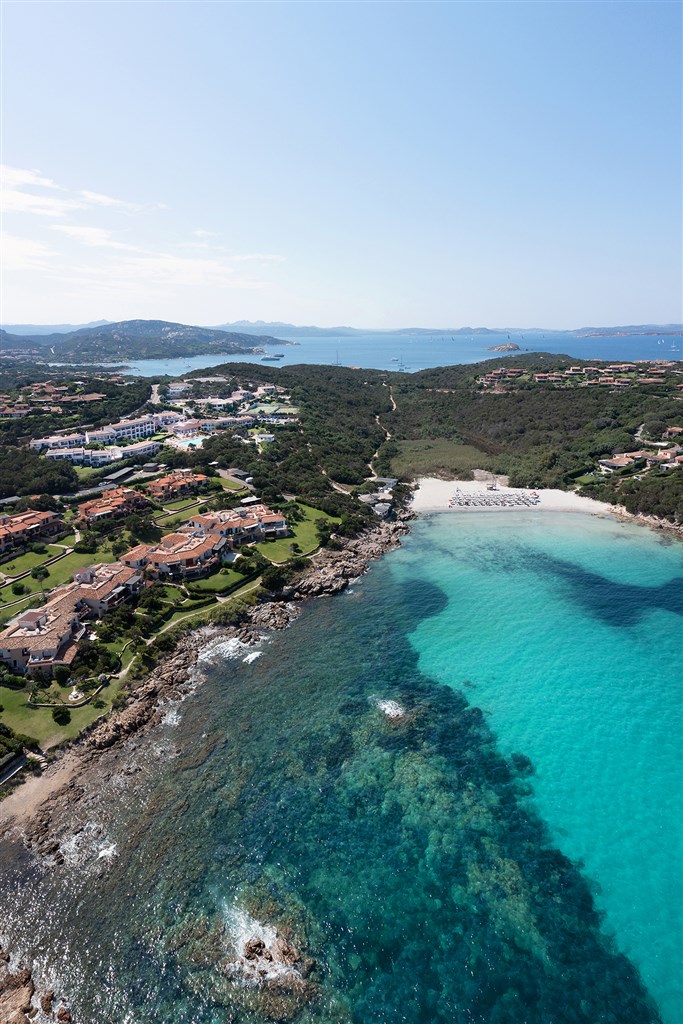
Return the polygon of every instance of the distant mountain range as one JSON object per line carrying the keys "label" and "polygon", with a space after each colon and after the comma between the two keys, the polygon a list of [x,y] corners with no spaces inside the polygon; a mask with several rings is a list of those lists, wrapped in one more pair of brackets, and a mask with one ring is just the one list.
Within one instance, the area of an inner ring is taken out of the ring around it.
{"label": "distant mountain range", "polygon": [[69,324],[47,325],[25,324],[5,324],[1,326],[7,333],[22,336],[38,336],[47,335],[55,333],[64,334],[69,333],[86,328],[93,328],[106,325],[112,322],[105,320],[101,320],[80,324]]}
{"label": "distant mountain range", "polygon": [[114,323],[106,323],[63,332],[56,330],[49,333],[19,334],[0,329],[0,344],[3,350],[10,350],[21,354],[33,352],[50,361],[105,362],[119,362],[130,359],[181,357],[213,353],[224,354],[251,354],[264,350],[266,346],[283,344],[282,340],[273,337],[151,320],[133,320]]}
{"label": "distant mountain range", "polygon": [[654,324],[596,328],[590,327],[567,331],[537,328],[514,328],[510,327],[493,329],[484,327],[434,328],[411,327],[395,329],[362,329],[345,326],[325,328],[314,326],[299,326],[282,322],[248,321],[245,320],[218,325],[218,329],[227,330],[238,330],[246,334],[259,334],[264,332],[284,338],[327,337],[338,337],[377,334],[436,337],[445,336],[456,336],[520,334],[562,334],[575,337],[585,337],[680,334],[683,328],[681,324],[658,325]]}

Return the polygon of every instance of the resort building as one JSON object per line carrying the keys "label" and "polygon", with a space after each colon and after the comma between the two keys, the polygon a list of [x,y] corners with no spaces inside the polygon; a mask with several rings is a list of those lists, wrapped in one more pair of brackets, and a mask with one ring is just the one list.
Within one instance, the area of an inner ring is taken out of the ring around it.
{"label": "resort building", "polygon": [[208,419],[203,419],[199,421],[200,427],[203,431],[207,432],[228,427],[251,427],[256,421],[256,417],[245,415],[243,416],[231,416],[215,417]]}
{"label": "resort building", "polygon": [[193,419],[189,419],[179,421],[173,424],[170,429],[175,436],[179,438],[190,438],[198,435],[202,426],[199,420]]}
{"label": "resort building", "polygon": [[52,448],[45,452],[45,458],[55,460],[68,461],[73,464],[91,467],[98,467],[124,459],[146,457],[157,452],[161,446],[160,442],[149,440],[143,440],[124,446],[113,445],[105,448]]}
{"label": "resort building", "polygon": [[72,582],[55,590],[50,599],[43,607],[26,611],[0,632],[0,660],[14,670],[32,673],[46,673],[58,666],[69,666],[76,655],[78,643],[86,632],[85,618],[101,616],[138,592],[143,584],[142,576],[134,569],[117,562],[112,564],[91,566],[76,573]]}
{"label": "resort building", "polygon": [[83,447],[86,443],[86,434],[77,432],[69,434],[58,434],[40,438],[34,439],[30,441],[30,449],[37,450],[57,448],[63,449],[66,448]]}
{"label": "resort building", "polygon": [[82,638],[86,629],[82,617],[71,596],[60,589],[43,608],[26,611],[0,633],[0,660],[14,670],[33,672],[43,672],[60,665],[69,666],[76,654],[78,641]]}
{"label": "resort building", "polygon": [[165,410],[153,414],[153,418],[155,429],[159,430],[161,428],[166,427],[181,421],[185,418],[181,413],[173,410]]}
{"label": "resort building", "polygon": [[150,503],[146,497],[137,491],[130,488],[116,487],[104,492],[102,496],[83,503],[78,506],[78,522],[91,523],[126,515],[148,508]]}
{"label": "resort building", "polygon": [[85,432],[87,443],[113,444],[125,438],[136,440],[152,435],[155,431],[154,416],[144,416],[132,419],[120,421],[95,430]]}
{"label": "resort building", "polygon": [[55,512],[26,510],[28,511],[14,515],[0,515],[0,554],[26,545],[40,538],[58,533],[64,529],[63,522]]}
{"label": "resort building", "polygon": [[190,470],[177,470],[159,478],[146,486],[147,493],[154,499],[160,502],[167,501],[180,496],[194,493],[201,487],[206,484],[208,478],[203,474],[195,473]]}
{"label": "resort building", "polygon": [[157,544],[149,545],[141,544],[132,549],[123,556],[122,561],[132,568],[145,571],[156,578],[195,578],[215,568],[219,565],[227,544],[224,538],[204,534],[197,532],[179,532],[166,535]]}
{"label": "resort building", "polygon": [[237,545],[261,540],[271,537],[287,537],[288,530],[285,518],[281,513],[275,513],[264,504],[256,503],[243,508],[201,513],[188,520],[187,526],[208,534],[215,534],[229,539],[232,545]]}
{"label": "resort building", "polygon": [[143,585],[143,576],[134,569],[120,562],[93,565],[78,571],[74,575],[74,582],[71,586],[72,596],[92,613],[99,617],[118,606],[130,597],[139,593]]}
{"label": "resort building", "polygon": [[601,459],[598,463],[602,470],[609,473],[625,468],[634,464],[635,459],[624,454],[620,454],[606,459]]}

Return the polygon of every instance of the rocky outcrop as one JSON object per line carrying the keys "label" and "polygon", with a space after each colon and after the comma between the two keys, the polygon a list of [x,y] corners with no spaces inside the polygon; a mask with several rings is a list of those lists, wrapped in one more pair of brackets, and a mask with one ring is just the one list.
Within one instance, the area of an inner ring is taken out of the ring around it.
{"label": "rocky outcrop", "polygon": [[30,968],[20,965],[13,970],[10,966],[10,956],[5,950],[0,949],[0,1023],[5,1024],[31,1024],[39,1008],[48,1020],[69,1024],[72,1020],[70,1012],[62,1002],[55,1006],[55,995],[53,991],[37,992]]}
{"label": "rocky outcrop", "polygon": [[624,506],[616,506],[612,513],[618,518],[624,521],[634,522],[658,531],[664,531],[674,535],[683,541],[683,524],[674,523],[664,518],[651,515],[646,515],[642,513],[634,513],[628,512]]}
{"label": "rocky outcrop", "polygon": [[[200,653],[213,641],[235,638],[246,644],[256,643],[265,631],[285,629],[297,617],[302,602],[310,598],[338,593],[363,574],[369,563],[400,543],[401,536],[407,532],[412,513],[400,509],[395,522],[380,522],[358,537],[348,540],[340,539],[341,549],[323,549],[314,556],[310,567],[282,591],[266,596],[264,600],[246,611],[244,620],[234,627],[205,626],[183,636],[172,653],[152,671],[147,679],[128,694],[126,706],[97,722],[70,746],[70,754],[78,759],[78,773],[82,776],[84,769],[101,761],[103,754],[159,723],[164,716],[168,701],[181,699]],[[56,790],[29,821],[24,823],[22,837],[27,847],[49,864],[59,864],[64,861],[60,846],[61,824],[68,810],[81,801],[87,790],[72,777],[65,785]],[[59,761],[45,773],[59,769]]]}

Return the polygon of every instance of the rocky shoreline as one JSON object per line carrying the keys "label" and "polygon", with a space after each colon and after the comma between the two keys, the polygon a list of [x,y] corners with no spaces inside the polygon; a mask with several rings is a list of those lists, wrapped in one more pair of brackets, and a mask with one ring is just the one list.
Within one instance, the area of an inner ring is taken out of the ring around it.
{"label": "rocky shoreline", "polygon": [[154,669],[148,678],[128,693],[126,705],[93,725],[68,746],[41,777],[31,783],[38,787],[52,776],[57,776],[66,756],[73,760],[68,780],[52,791],[35,813],[13,817],[9,811],[0,820],[0,838],[19,834],[25,845],[37,855],[60,861],[58,834],[60,821],[67,809],[80,801],[87,789],[87,770],[96,765],[105,751],[158,724],[164,716],[167,702],[182,699],[190,673],[196,664],[201,651],[218,638],[254,644],[265,631],[287,628],[298,615],[301,602],[309,599],[338,593],[363,574],[369,563],[399,544],[413,516],[409,511],[399,510],[395,522],[380,522],[356,538],[344,541],[341,550],[321,549],[311,560],[312,564],[300,577],[277,593],[266,595],[260,603],[246,610],[243,621],[233,627],[203,626],[183,636],[171,654]]}
{"label": "rocky shoreline", "polygon": [[48,990],[41,992],[36,988],[31,969],[20,963],[15,967],[11,966],[9,953],[0,947],[0,1021],[4,1024],[29,1024],[39,1018],[41,1022],[56,1022],[56,1024],[70,1024],[72,1017],[68,1007],[60,1000],[55,997],[54,991]]}
{"label": "rocky shoreline", "polygon": [[[33,800],[16,802],[25,785],[0,806],[0,838],[21,842],[45,868],[65,863],[61,845],[69,832],[82,830],[90,802],[102,782],[108,780],[125,765],[125,755],[138,736],[154,728],[163,720],[170,702],[183,699],[188,691],[188,681],[201,653],[214,641],[235,639],[247,645],[257,642],[265,631],[285,629],[297,618],[303,601],[340,592],[365,572],[369,563],[399,545],[401,537],[408,532],[413,513],[400,509],[395,522],[380,522],[354,539],[342,541],[341,550],[320,549],[302,575],[278,593],[268,594],[254,607],[246,609],[243,620],[235,626],[202,626],[183,636],[173,651],[152,672],[149,677],[128,693],[126,705],[93,725],[63,750],[42,776],[33,778],[28,784],[38,788]],[[68,1023],[72,1020],[69,1009],[51,992],[38,993],[30,968],[22,965],[11,971],[8,954],[0,947],[0,1021],[4,1024],[28,1024],[32,1021]],[[130,766],[122,771],[137,770]]]}
{"label": "rocky shoreline", "polygon": [[663,518],[652,515],[646,515],[642,513],[632,513],[626,510],[625,506],[616,506],[611,510],[613,515],[623,522],[629,522],[637,524],[659,532],[663,532],[671,534],[683,541],[683,524],[677,524]]}

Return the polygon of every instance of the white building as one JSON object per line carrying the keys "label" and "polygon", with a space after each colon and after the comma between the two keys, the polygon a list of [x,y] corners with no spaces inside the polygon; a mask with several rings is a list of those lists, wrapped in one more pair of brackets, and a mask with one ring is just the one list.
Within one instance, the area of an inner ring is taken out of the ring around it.
{"label": "white building", "polygon": [[43,448],[72,448],[85,445],[86,439],[86,435],[83,433],[71,433],[73,434],[55,435],[30,440],[30,448],[34,450],[40,450]]}
{"label": "white building", "polygon": [[123,420],[86,433],[87,443],[114,444],[123,438],[140,439],[152,435],[155,431],[154,416],[149,415],[128,420]]}

